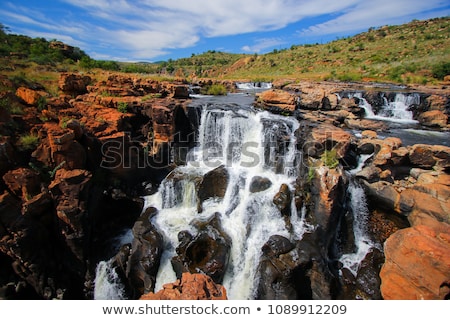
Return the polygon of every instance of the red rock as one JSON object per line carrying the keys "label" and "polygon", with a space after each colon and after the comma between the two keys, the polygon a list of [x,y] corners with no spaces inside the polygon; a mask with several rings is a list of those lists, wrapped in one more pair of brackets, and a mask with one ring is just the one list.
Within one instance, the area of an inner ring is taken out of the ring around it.
{"label": "red rock", "polygon": [[40,92],[27,88],[23,87],[19,87],[16,91],[16,95],[29,105],[37,105],[38,102],[41,97],[45,95],[45,92]]}
{"label": "red rock", "polygon": [[433,299],[444,299],[450,292],[448,285],[450,281],[450,226],[444,223],[440,223],[433,228],[422,225],[400,230],[395,233],[385,242],[384,249],[386,261],[381,270],[380,275],[382,280],[381,287],[382,295],[384,299],[406,300]]}
{"label": "red rock", "polygon": [[443,112],[439,110],[430,110],[432,111],[427,111],[421,114],[418,118],[419,121],[422,125],[430,127],[436,127],[445,128],[447,125],[448,120],[448,116]]}
{"label": "red rock", "polygon": [[41,182],[38,174],[34,171],[30,169],[26,168],[20,168],[8,172],[2,177],[9,190],[15,194],[16,196],[20,197],[26,201],[32,197],[40,192],[40,184]]}
{"label": "red rock", "polygon": [[227,300],[226,289],[221,285],[215,284],[209,276],[202,274],[183,273],[181,280],[177,280],[173,283],[164,285],[162,290],[161,290],[156,293],[149,293],[141,296],[140,300]]}
{"label": "red rock", "polygon": [[91,78],[89,76],[85,76],[76,74],[61,73],[59,81],[59,89],[63,91],[66,95],[76,96],[82,94],[87,93],[87,85],[91,82]]}
{"label": "red rock", "polygon": [[310,137],[308,139],[307,144],[315,145],[320,144],[322,149],[317,153],[320,154],[331,147],[336,150],[337,156],[339,159],[345,156],[349,148],[352,141],[353,136],[348,132],[342,129],[332,125],[325,124],[321,124],[312,130]]}
{"label": "red rock", "polygon": [[265,91],[258,95],[257,105],[265,109],[275,108],[284,111],[293,112],[296,108],[297,104],[296,101],[296,97],[292,94],[283,90],[272,89]]}

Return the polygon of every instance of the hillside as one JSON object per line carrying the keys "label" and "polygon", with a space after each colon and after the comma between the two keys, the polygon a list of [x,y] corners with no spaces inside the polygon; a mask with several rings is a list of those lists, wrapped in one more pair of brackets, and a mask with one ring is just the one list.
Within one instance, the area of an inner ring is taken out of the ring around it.
{"label": "hillside", "polygon": [[404,25],[371,28],[366,32],[350,37],[340,39],[324,44],[293,45],[289,48],[278,50],[265,54],[234,54],[211,50],[201,54],[194,54],[190,57],[153,63],[131,63],[94,60],[81,50],[58,41],[48,41],[42,38],[33,39],[27,36],[8,34],[6,27],[0,24],[0,71],[11,78],[23,77],[25,73],[28,79],[41,82],[54,81],[57,77],[57,72],[66,71],[86,71],[105,70],[130,73],[137,73],[161,79],[185,78],[189,80],[196,78],[215,78],[232,80],[269,81],[290,79],[297,80],[325,80],[389,82],[407,84],[438,84],[446,75],[450,74],[450,17],[420,21],[416,20]]}
{"label": "hillside", "polygon": [[[371,28],[366,32],[344,39],[339,39],[325,44],[303,45],[294,45],[288,49],[278,50],[262,55],[255,54],[242,57],[235,55],[236,62],[226,67],[210,69],[206,69],[200,76],[213,76],[230,79],[238,79],[242,78],[271,80],[283,78],[289,78],[315,80],[368,81],[389,81],[399,83],[414,83],[425,84],[442,78],[450,72],[450,17],[413,22],[398,26],[386,26],[378,28]],[[186,74],[190,74],[195,70],[186,63],[189,59],[174,61],[173,66],[183,68]],[[202,64],[197,55],[191,59],[192,63]]]}

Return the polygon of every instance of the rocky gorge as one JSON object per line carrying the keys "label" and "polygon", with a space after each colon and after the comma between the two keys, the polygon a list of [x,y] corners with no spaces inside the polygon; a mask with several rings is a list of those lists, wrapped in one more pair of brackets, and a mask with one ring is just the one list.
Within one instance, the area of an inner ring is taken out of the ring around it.
{"label": "rocky gorge", "polygon": [[[191,92],[192,85],[183,80],[168,82],[110,73],[104,80],[96,80],[87,75],[60,74],[58,95],[51,95],[38,83],[26,83],[18,87],[2,78],[2,87],[13,88],[1,94],[1,100],[25,110],[18,115],[9,108],[0,108],[0,172],[2,179],[0,186],[0,297],[8,299],[259,299],[448,299],[450,291],[450,155],[449,134],[450,96],[447,88],[398,88],[373,84],[282,81],[260,89],[238,90],[234,81],[198,80],[197,87],[220,83],[233,93],[221,98],[201,97]],[[25,136],[35,138],[30,145]]]}

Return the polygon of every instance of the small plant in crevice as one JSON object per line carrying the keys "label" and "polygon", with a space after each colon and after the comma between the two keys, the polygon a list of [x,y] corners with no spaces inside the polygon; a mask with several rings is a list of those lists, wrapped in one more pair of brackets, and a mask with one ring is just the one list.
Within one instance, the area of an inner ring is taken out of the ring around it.
{"label": "small plant in crevice", "polygon": [[119,102],[117,105],[117,110],[122,113],[127,113],[128,111],[128,106],[126,102]]}
{"label": "small plant in crevice", "polygon": [[336,149],[333,149],[329,150],[325,150],[322,155],[321,158],[322,163],[330,169],[335,169],[339,164],[339,162]]}
{"label": "small plant in crevice", "polygon": [[27,134],[22,136],[19,138],[19,143],[20,147],[19,148],[24,151],[28,151],[33,150],[38,146],[39,142],[39,137],[35,135],[31,134]]}

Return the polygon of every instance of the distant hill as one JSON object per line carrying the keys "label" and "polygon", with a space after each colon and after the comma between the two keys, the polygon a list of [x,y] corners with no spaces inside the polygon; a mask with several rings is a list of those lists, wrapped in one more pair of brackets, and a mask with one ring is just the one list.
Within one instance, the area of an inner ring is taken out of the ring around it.
{"label": "distant hill", "polygon": [[400,83],[420,83],[424,84],[435,79],[442,79],[445,75],[450,74],[450,17],[421,21],[415,20],[407,24],[395,26],[385,26],[377,28],[371,28],[366,32],[351,37],[339,39],[325,44],[294,45],[287,49],[275,50],[270,53],[249,55],[227,54],[219,52],[210,52],[171,62],[174,69],[183,69],[185,75],[194,73],[201,77],[217,77],[231,79],[273,80],[283,78],[322,80],[327,79],[346,81],[390,81]]}
{"label": "distant hill", "polygon": [[133,63],[94,60],[79,48],[69,46],[59,41],[48,41],[43,38],[35,38],[7,33],[7,28],[0,23],[0,71],[17,70],[21,64],[33,68],[33,64],[51,66],[50,71],[99,69],[179,78],[212,78],[257,81],[272,81],[277,79],[359,81],[376,81],[400,83],[414,83],[418,84],[437,83],[450,73],[450,16],[421,21],[416,20],[403,25],[371,28],[366,32],[350,37],[338,39],[325,44],[293,45],[289,48],[277,50],[264,54],[234,54],[211,50],[201,54],[192,54],[191,57],[154,63],[139,62]]}

